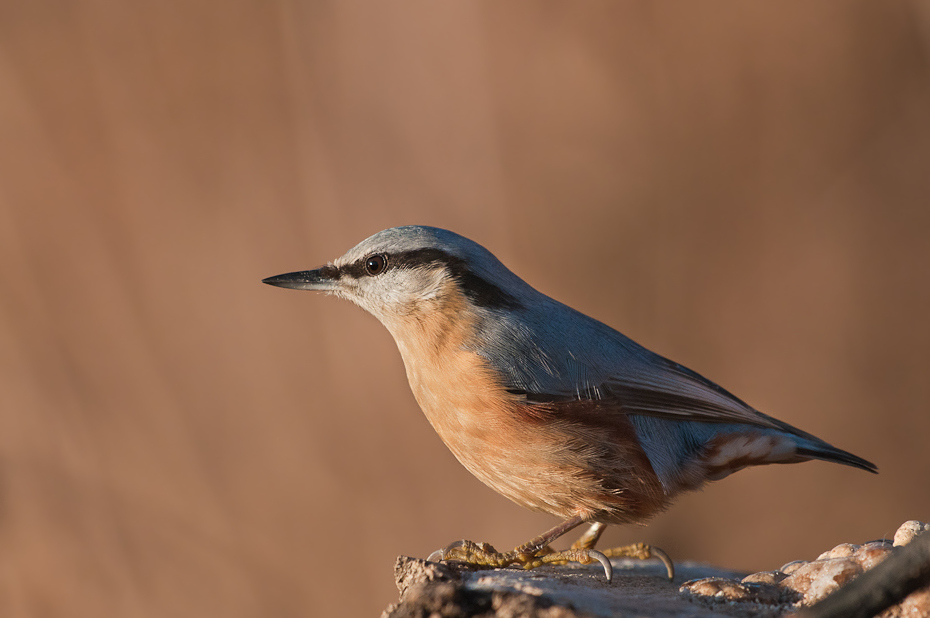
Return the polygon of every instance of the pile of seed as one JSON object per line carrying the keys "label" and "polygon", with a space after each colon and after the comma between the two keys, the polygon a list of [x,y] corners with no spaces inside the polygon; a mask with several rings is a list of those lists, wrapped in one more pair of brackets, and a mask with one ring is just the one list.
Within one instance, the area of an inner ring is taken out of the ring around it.
{"label": "pile of seed", "polygon": [[[799,606],[810,606],[883,561],[896,550],[921,534],[930,532],[930,524],[908,520],[897,531],[893,540],[874,541],[860,545],[844,543],[820,555],[816,560],[791,562],[774,571],[755,573],[740,580],[721,578],[706,578],[687,582],[680,587],[681,594],[691,599],[715,602],[751,602],[769,605],[792,604]],[[886,616],[930,616],[930,589],[926,588],[912,594],[902,603],[881,615]]]}

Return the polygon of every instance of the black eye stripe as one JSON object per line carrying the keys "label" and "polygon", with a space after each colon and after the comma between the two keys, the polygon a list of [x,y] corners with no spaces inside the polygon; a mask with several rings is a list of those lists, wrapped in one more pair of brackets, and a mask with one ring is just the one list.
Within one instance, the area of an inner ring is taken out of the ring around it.
{"label": "black eye stripe", "polygon": [[368,276],[367,261],[377,255],[385,256],[386,265],[383,272],[397,268],[410,268],[435,265],[440,266],[447,266],[450,259],[458,259],[453,258],[443,251],[436,249],[420,249],[390,254],[371,254],[355,262],[345,265],[339,269],[341,273],[356,278]]}
{"label": "black eye stripe", "polygon": [[377,274],[400,268],[435,267],[444,267],[463,293],[476,305],[489,308],[516,309],[522,306],[516,298],[498,286],[469,269],[465,261],[439,249],[431,248],[425,248],[391,254],[371,254],[358,261],[339,268],[342,273],[355,278],[374,276],[367,268],[368,261],[375,257],[384,257],[385,266]]}
{"label": "black eye stripe", "polygon": [[342,275],[342,271],[338,268],[331,264],[327,264],[319,269],[321,277],[331,280],[336,280],[340,279]]}

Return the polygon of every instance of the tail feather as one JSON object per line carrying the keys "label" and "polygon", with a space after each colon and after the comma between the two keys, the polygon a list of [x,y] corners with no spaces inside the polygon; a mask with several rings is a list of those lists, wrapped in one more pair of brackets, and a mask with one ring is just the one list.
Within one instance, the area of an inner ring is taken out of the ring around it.
{"label": "tail feather", "polygon": [[876,465],[865,459],[848,452],[832,446],[824,442],[811,443],[809,440],[807,445],[799,445],[796,450],[797,454],[804,457],[842,464],[861,469],[875,474],[879,473]]}

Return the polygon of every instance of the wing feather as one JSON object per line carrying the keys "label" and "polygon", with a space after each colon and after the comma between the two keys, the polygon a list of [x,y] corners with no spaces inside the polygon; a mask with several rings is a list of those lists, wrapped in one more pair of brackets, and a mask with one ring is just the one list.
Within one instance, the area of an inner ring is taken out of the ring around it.
{"label": "wing feather", "polygon": [[599,383],[592,383],[587,379],[593,372],[580,367],[574,372],[578,378],[572,386],[553,392],[532,392],[522,389],[511,389],[512,393],[524,396],[528,402],[564,402],[576,400],[599,399],[603,410],[613,409],[617,412],[685,421],[694,421],[710,423],[736,423],[778,430],[809,439],[817,438],[786,423],[759,412],[731,393],[698,373],[670,360],[641,348],[644,353],[636,363],[627,363],[622,373],[615,372]]}

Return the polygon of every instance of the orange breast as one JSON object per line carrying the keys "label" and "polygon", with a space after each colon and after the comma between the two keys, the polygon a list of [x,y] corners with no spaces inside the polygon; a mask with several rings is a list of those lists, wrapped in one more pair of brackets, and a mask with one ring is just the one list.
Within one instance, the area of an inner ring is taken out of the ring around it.
{"label": "orange breast", "polygon": [[501,378],[483,357],[465,348],[475,329],[461,310],[428,311],[408,318],[408,323],[389,325],[401,352],[413,394],[437,433],[457,458],[471,473],[496,491],[524,507],[566,518],[578,514],[607,523],[639,522],[667,506],[667,498],[636,438],[634,429],[624,415],[597,409],[597,402],[575,402],[570,404],[532,405],[507,392]]}

